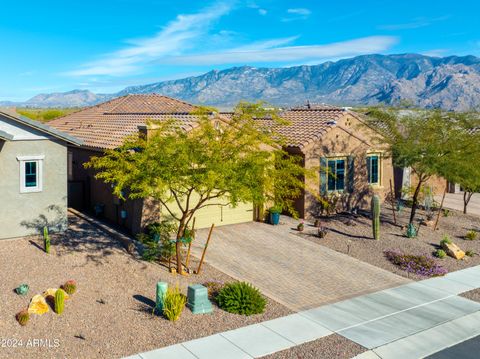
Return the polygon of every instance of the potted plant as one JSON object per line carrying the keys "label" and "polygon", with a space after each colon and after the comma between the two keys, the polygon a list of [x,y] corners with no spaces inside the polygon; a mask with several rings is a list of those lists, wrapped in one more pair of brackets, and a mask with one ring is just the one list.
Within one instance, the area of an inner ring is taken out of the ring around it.
{"label": "potted plant", "polygon": [[304,220],[300,220],[302,221],[297,225],[297,230],[301,232],[302,231],[304,230]]}
{"label": "potted plant", "polygon": [[328,232],[327,228],[322,226],[318,228],[318,237],[323,239],[324,238],[325,238]]}
{"label": "potted plant", "polygon": [[281,207],[277,205],[275,205],[269,209],[270,217],[270,224],[274,225],[278,225],[280,220],[280,214],[282,211]]}

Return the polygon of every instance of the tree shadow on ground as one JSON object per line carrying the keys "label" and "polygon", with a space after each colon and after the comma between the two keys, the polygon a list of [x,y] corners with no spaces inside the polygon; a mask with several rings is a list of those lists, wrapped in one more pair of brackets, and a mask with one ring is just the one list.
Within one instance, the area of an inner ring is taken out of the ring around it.
{"label": "tree shadow on ground", "polygon": [[362,236],[355,235],[340,231],[336,229],[328,228],[328,231],[342,235],[350,238],[361,239],[373,240],[373,238],[372,237]]}
{"label": "tree shadow on ground", "polygon": [[[69,222],[68,229],[63,233],[55,234],[51,236],[51,242],[55,255],[60,257],[71,254],[73,252],[84,254],[85,264],[94,262],[97,265],[103,265],[105,258],[111,255],[120,253],[126,253],[121,243],[99,229],[79,218],[70,214],[67,221]],[[36,242],[30,241],[34,245],[43,250]],[[131,256],[128,256],[128,261],[135,258]]]}

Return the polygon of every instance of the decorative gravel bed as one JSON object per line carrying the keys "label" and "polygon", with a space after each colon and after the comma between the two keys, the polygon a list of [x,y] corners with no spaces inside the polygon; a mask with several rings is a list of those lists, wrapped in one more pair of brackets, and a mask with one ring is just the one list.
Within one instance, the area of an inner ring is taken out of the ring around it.
{"label": "decorative gravel bed", "polygon": [[[290,310],[270,299],[264,314],[247,317],[228,313],[216,307],[212,315],[193,315],[187,307],[178,321],[173,323],[159,316],[150,315],[155,299],[155,286],[158,281],[165,281],[173,285],[178,284],[185,294],[188,284],[201,283],[209,280],[232,281],[230,277],[206,264],[202,268],[202,274],[188,277],[175,276],[159,265],[138,260],[127,254],[117,242],[86,222],[76,217],[70,217],[70,228],[64,235],[52,236],[51,255],[45,254],[41,248],[43,240],[32,238],[0,241],[0,270],[2,277],[0,284],[0,358],[50,358],[54,357],[85,358],[117,358],[166,346],[290,314]],[[51,311],[41,316],[31,315],[28,325],[22,328],[15,320],[15,314],[27,306],[32,296],[52,287],[57,287],[69,279],[76,279],[79,290],[65,304],[65,312],[60,316]],[[25,298],[14,293],[13,289],[22,283],[28,283],[31,289]],[[44,339],[41,343],[34,343],[34,339]]]}
{"label": "decorative gravel bed", "polygon": [[460,296],[461,296],[474,301],[480,302],[480,288],[478,288],[467,292],[461,293]]}
{"label": "decorative gravel bed", "polygon": [[263,357],[266,359],[343,359],[351,358],[368,350],[358,344],[351,341],[346,338],[336,334],[333,334],[328,336],[279,352]]}
{"label": "decorative gravel bed", "polygon": [[[406,229],[404,228],[408,222],[409,209],[405,209],[401,214],[397,213],[397,227],[393,223],[393,216],[389,208],[382,208],[380,240],[376,241],[372,237],[371,221],[367,216],[343,214],[339,214],[334,217],[321,219],[323,225],[329,229],[326,238],[321,239],[316,235],[317,229],[310,224],[305,226],[305,232],[295,232],[306,239],[382,268],[397,274],[417,280],[426,279],[424,277],[404,271],[387,260],[384,254],[384,250],[399,250],[407,254],[420,255],[424,254],[431,255],[437,249],[444,235],[449,235],[452,241],[465,251],[470,250],[478,254],[472,257],[467,257],[463,260],[458,260],[448,257],[441,259],[434,258],[436,263],[446,268],[449,272],[480,264],[480,239],[471,241],[464,239],[465,234],[471,230],[480,231],[480,218],[451,210],[448,218],[441,215],[438,229],[434,232],[432,227],[421,226],[418,237],[410,239],[405,236]],[[420,218],[424,216],[424,212],[419,209],[417,217]]]}

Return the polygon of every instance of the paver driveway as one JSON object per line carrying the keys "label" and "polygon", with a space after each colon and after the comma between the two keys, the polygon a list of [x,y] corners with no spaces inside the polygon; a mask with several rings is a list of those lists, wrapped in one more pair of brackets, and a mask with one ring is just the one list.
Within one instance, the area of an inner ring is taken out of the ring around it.
{"label": "paver driveway", "polygon": [[[301,238],[293,233],[292,224],[283,224],[276,226],[254,222],[215,228],[206,256],[206,262],[237,279],[251,282],[267,295],[293,310],[302,310],[395,286],[405,283],[406,279],[376,267]],[[206,229],[198,230],[197,238],[192,247],[193,255],[200,256],[208,233]]]}

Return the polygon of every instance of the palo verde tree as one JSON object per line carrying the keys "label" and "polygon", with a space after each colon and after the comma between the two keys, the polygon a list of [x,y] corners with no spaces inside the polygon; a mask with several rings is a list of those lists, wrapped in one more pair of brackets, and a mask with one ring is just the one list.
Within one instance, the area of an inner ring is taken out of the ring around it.
{"label": "palo verde tree", "polygon": [[147,137],[138,135],[127,139],[121,147],[107,152],[101,157],[94,157],[86,166],[97,170],[96,178],[113,185],[114,194],[122,198],[125,192],[129,198],[152,198],[158,201],[166,212],[178,223],[176,250],[177,269],[178,273],[183,273],[181,253],[181,241],[197,211],[208,206],[235,206],[241,202],[252,202],[255,206],[273,202],[293,214],[294,210],[292,200],[301,194],[305,183],[303,179],[308,174],[301,164],[301,158],[288,155],[283,148],[283,138],[274,130],[279,126],[288,125],[272,110],[267,110],[260,104],[240,103],[235,109],[233,116],[228,119],[217,115],[209,109],[200,109],[196,115],[197,120],[190,131],[186,131],[181,121],[173,120],[148,124],[153,129]]}
{"label": "palo verde tree", "polygon": [[[456,156],[451,156],[451,163],[445,167],[447,170],[443,175],[452,183],[459,184],[463,191],[463,213],[466,214],[467,212],[468,205],[474,193],[480,193],[480,127],[465,131],[465,139],[463,140],[464,144],[469,145],[470,150],[467,155],[460,153]],[[475,120],[472,125],[476,125]]]}
{"label": "palo verde tree", "polygon": [[449,179],[459,160],[468,162],[468,158],[478,151],[478,143],[468,134],[475,125],[476,119],[468,114],[448,112],[448,113],[437,110],[425,111],[400,110],[374,108],[369,113],[370,118],[369,125],[377,129],[382,136],[378,140],[390,145],[394,164],[398,168],[411,168],[416,180],[415,187],[412,198],[412,206],[409,223],[413,223],[418,205],[421,189],[432,176],[440,176]]}

